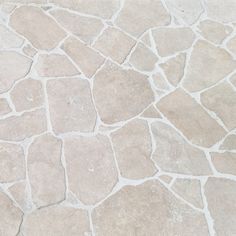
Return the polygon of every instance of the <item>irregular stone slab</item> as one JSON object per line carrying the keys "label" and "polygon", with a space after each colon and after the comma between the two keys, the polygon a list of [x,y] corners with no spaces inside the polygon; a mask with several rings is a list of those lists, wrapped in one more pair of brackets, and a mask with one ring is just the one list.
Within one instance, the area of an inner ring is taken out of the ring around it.
{"label": "irregular stone slab", "polygon": [[11,112],[11,108],[10,108],[8,103],[6,99],[4,98],[0,98],[0,115],[4,115],[10,112]]}
{"label": "irregular stone slab", "polygon": [[40,54],[37,62],[35,66],[36,69],[38,74],[42,77],[58,77],[73,76],[79,74],[80,74],[76,68],[72,63],[65,55],[55,54],[49,54],[51,55],[44,54]]}
{"label": "irregular stone slab", "polygon": [[162,99],[157,104],[158,109],[189,139],[193,143],[205,147],[209,147],[213,145],[223,137],[226,133],[224,129],[212,118],[208,114],[196,101],[181,89],[178,89],[173,92]]}
{"label": "irregular stone slab", "polygon": [[206,91],[201,94],[201,101],[204,106],[213,111],[219,116],[229,130],[236,128],[236,93],[232,87],[231,85],[226,82],[224,82]]}
{"label": "irregular stone slab", "polygon": [[7,143],[0,143],[0,182],[12,182],[23,179],[25,176],[25,163],[23,149],[19,145]]}
{"label": "irregular stone slab", "polygon": [[187,27],[182,27],[178,28],[159,28],[152,31],[153,37],[156,44],[156,47],[160,56],[164,56],[163,57],[172,55],[180,51],[181,51],[185,50],[191,47],[195,38],[195,35],[191,29]]}
{"label": "irregular stone slab", "polygon": [[26,235],[31,235],[40,236],[38,235],[50,236],[55,235],[60,236],[71,235],[69,236],[87,235],[91,234],[90,230],[88,214],[85,210],[68,207],[65,207],[57,205],[43,208],[34,211],[30,214],[27,214],[24,221],[23,230]]}
{"label": "irregular stone slab", "polygon": [[145,33],[147,34],[144,34],[143,38],[142,36],[140,40],[147,46],[150,47],[152,46],[151,40],[149,32]]}
{"label": "irregular stone slab", "polygon": [[168,172],[172,172],[180,174],[197,175],[207,175],[211,173],[211,169],[203,151],[192,146],[185,141],[182,136],[178,133],[171,127],[161,122],[157,121],[152,124],[152,131],[156,144],[156,149],[153,155],[153,159],[160,168],[164,171]]}
{"label": "irregular stone slab", "polygon": [[143,33],[150,28],[160,26],[164,26],[169,24],[170,22],[170,16],[167,12],[165,8],[163,6],[161,1],[159,0],[154,1],[146,0],[148,1],[138,0],[128,0],[126,1],[125,1],[124,5],[115,22],[117,25],[127,32],[131,34],[136,37],[138,37]]}
{"label": "irregular stone slab", "polygon": [[145,118],[161,118],[161,114],[157,110],[154,105],[152,105],[144,111],[141,116]]}
{"label": "irregular stone slab", "polygon": [[112,190],[117,181],[117,172],[115,162],[111,145],[107,137],[102,135],[98,135],[91,137],[77,137],[67,138],[65,141],[65,154],[69,187],[70,190],[84,203],[89,205],[94,204],[100,201],[106,197]]}
{"label": "irregular stone slab", "polygon": [[93,211],[92,216],[94,226],[94,230],[97,236],[105,236],[114,235],[118,236],[129,235],[148,235],[153,236],[158,234],[161,235],[177,235],[186,236],[193,235],[195,236],[200,235],[205,236],[209,235],[207,225],[203,214],[194,210],[182,201],[176,198],[157,180],[152,180],[137,186],[126,186],[106,200]]}
{"label": "irregular stone slab", "polygon": [[24,54],[30,57],[34,57],[37,52],[37,50],[30,45],[29,44],[27,45],[24,47],[23,47],[22,51],[23,49]]}
{"label": "irregular stone slab", "polygon": [[236,135],[232,134],[232,135],[227,136],[223,143],[220,147],[221,150],[236,150]]}
{"label": "irregular stone slab", "polygon": [[0,216],[1,214],[0,221],[0,231],[2,235],[13,236],[17,235],[22,220],[23,214],[20,210],[20,209],[14,206],[12,201],[2,192],[0,190]]}
{"label": "irregular stone slab", "polygon": [[78,78],[64,78],[66,79],[49,80],[47,84],[48,99],[50,115],[53,129],[57,133],[62,133],[74,131],[85,132],[89,132],[93,131],[96,121],[96,112],[92,100],[91,93],[88,81]]}
{"label": "irregular stone slab", "polygon": [[30,59],[16,52],[10,51],[1,51],[0,54],[0,62],[1,60],[0,67],[0,93],[6,92],[6,91],[10,89],[15,82],[16,81],[21,78],[22,78],[27,75],[30,69],[32,62]]}
{"label": "irregular stone slab", "polygon": [[151,159],[152,147],[151,139],[147,122],[139,119],[135,119],[125,125],[120,129],[116,131],[111,134],[113,145],[121,175],[126,178],[133,179],[139,179],[151,176],[153,176],[157,171],[153,162]]}
{"label": "irregular stone slab", "polygon": [[19,116],[13,116],[0,120],[0,139],[3,140],[16,141],[20,141],[43,132],[47,129],[47,124],[46,120],[45,111],[44,109],[39,109],[30,112],[26,112]]}
{"label": "irregular stone slab", "polygon": [[[45,134],[36,138],[31,145],[29,149],[28,156],[28,163],[27,161],[29,180],[31,187],[32,198],[37,207],[45,206],[62,201],[65,197],[65,176],[63,167],[61,161],[62,144],[60,140],[49,134]],[[44,184],[47,183],[53,183],[53,188],[51,184]]]}
{"label": "irregular stone slab", "polygon": [[161,180],[168,184],[170,184],[173,178],[171,176],[167,175],[160,175],[159,178]]}
{"label": "irregular stone slab", "polygon": [[70,13],[68,11],[62,10],[54,10],[49,13],[57,20],[57,22],[60,24],[70,32],[75,35],[77,36],[86,43],[87,43],[91,44],[92,42],[102,29],[104,26],[101,20],[94,18],[85,16],[81,16],[76,14]]}
{"label": "irregular stone slab", "polygon": [[230,39],[228,43],[227,42],[227,47],[232,53],[236,54],[236,37],[232,37],[234,38]]}
{"label": "irregular stone slab", "polygon": [[152,77],[154,83],[157,89],[165,90],[169,90],[170,88],[170,86],[167,81],[163,76],[162,74],[158,73],[156,75],[155,73]]}
{"label": "irregular stone slab", "polygon": [[82,71],[87,77],[92,77],[99,67],[103,64],[105,59],[97,52],[95,51],[78,40],[72,37],[69,37],[64,43],[62,47],[62,48],[71,58],[79,67]]}
{"label": "irregular stone slab", "polygon": [[235,73],[232,77],[231,75],[230,81],[235,87],[236,89],[236,75]]}
{"label": "irregular stone slab", "polygon": [[119,63],[122,63],[126,58],[135,44],[137,42],[130,37],[118,29],[117,29],[113,27],[108,27],[97,40],[94,45],[94,47],[106,56],[107,56],[111,58]]}
{"label": "irregular stone slab", "polygon": [[205,193],[207,200],[208,204],[208,208],[212,217],[214,221],[214,227],[217,235],[233,235],[236,231],[236,197],[235,199],[236,193],[236,182],[228,179],[218,178],[209,178],[205,186]]}
{"label": "irregular stone slab", "polygon": [[45,50],[49,50],[55,48],[58,44],[66,35],[65,33],[58,25],[53,19],[48,16],[39,8],[31,6],[23,6],[16,9],[12,15],[10,19],[10,26],[16,30],[20,34],[27,38],[32,44],[34,46],[39,49]]}
{"label": "irregular stone slab", "polygon": [[42,84],[40,81],[31,79],[27,79],[22,81],[16,84],[16,85],[10,93],[11,99],[15,107],[16,111],[20,112],[25,110],[30,109],[37,107],[42,106],[44,102],[44,93],[43,89]]}
{"label": "irregular stone slab", "polygon": [[153,93],[150,86],[146,76],[132,70],[124,70],[120,67],[112,63],[107,62],[103,69],[96,74],[94,81],[93,91],[95,103],[102,121],[108,124],[110,124],[124,120],[126,120],[137,115],[145,109],[154,99]]}
{"label": "irregular stone slab", "polygon": [[216,47],[206,41],[200,40],[195,44],[188,64],[187,71],[183,84],[186,89],[191,92],[195,92],[206,88],[213,85],[222,79],[235,69],[236,63],[232,58],[228,52],[222,48]]}

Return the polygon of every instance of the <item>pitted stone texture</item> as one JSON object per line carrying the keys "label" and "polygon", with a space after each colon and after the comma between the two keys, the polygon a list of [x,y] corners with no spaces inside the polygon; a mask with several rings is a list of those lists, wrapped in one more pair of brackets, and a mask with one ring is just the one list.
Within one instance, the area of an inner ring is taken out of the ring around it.
{"label": "pitted stone texture", "polygon": [[120,129],[116,131],[111,134],[113,145],[121,175],[126,178],[133,179],[138,179],[153,176],[155,173],[157,171],[153,162],[151,159],[152,148],[151,139],[147,122],[139,119],[135,119],[125,125]]}
{"label": "pitted stone texture", "polygon": [[[31,187],[32,198],[37,207],[46,206],[63,200],[65,196],[65,181],[64,170],[61,161],[62,144],[60,140],[49,134],[45,134],[36,138],[30,146],[28,153],[28,163],[27,161],[29,180]],[[51,183],[54,185],[48,184],[44,183]]]}
{"label": "pitted stone texture", "polygon": [[154,236],[158,234],[167,236],[176,235],[186,236],[193,235],[198,235],[207,236],[208,232],[207,225],[203,214],[194,210],[186,204],[175,198],[159,181],[155,180],[153,181],[149,181],[137,186],[126,186],[106,200],[94,210],[92,217],[94,225],[94,230],[97,236],[107,236],[114,235],[118,236],[129,235],[145,235]]}
{"label": "pitted stone texture", "polygon": [[160,0],[153,1],[151,0],[128,0],[126,1],[125,1],[124,5],[115,22],[115,23],[125,31],[131,34],[136,37],[138,37],[143,33],[150,28],[160,26],[164,26],[169,24],[170,22],[170,17]]}
{"label": "pitted stone texture", "polygon": [[23,150],[20,146],[16,144],[4,143],[0,143],[0,182],[12,182],[23,179],[25,176],[25,162]]}
{"label": "pitted stone texture", "polygon": [[27,75],[30,69],[32,62],[30,59],[16,52],[12,51],[1,51],[0,54],[0,93],[2,93],[10,89],[14,83],[16,81],[21,78],[22,78]]}
{"label": "pitted stone texture", "polygon": [[0,115],[4,115],[10,112],[11,112],[11,108],[9,106],[8,101],[4,98],[0,98]]}
{"label": "pitted stone texture", "polygon": [[176,53],[187,49],[191,47],[195,38],[195,36],[193,32],[190,28],[186,27],[181,27],[177,28],[159,28],[152,31],[152,32],[154,39],[159,55],[163,57],[172,55]]}
{"label": "pitted stone texture", "polygon": [[85,236],[90,235],[90,231],[88,214],[85,210],[68,207],[65,207],[58,205],[42,208],[34,211],[26,216],[24,222],[23,228],[23,232],[27,235],[38,236],[54,236],[52,235],[63,236],[67,235],[74,236]]}
{"label": "pitted stone texture", "polygon": [[55,48],[62,39],[66,36],[65,32],[61,29],[55,21],[47,15],[39,8],[31,6],[23,6],[16,9],[11,17],[10,22],[10,26],[16,30],[20,34],[27,38],[32,44],[34,46],[39,49],[49,50]]}
{"label": "pitted stone texture", "polygon": [[180,134],[171,127],[161,122],[158,121],[152,124],[152,131],[156,145],[156,149],[153,154],[153,159],[160,168],[164,171],[168,172],[172,172],[180,174],[197,175],[207,175],[211,173],[210,167],[203,151],[192,146],[186,142]]}
{"label": "pitted stone texture", "polygon": [[47,84],[48,100],[49,104],[49,108],[52,125],[53,130],[57,133],[62,133],[74,131],[85,132],[89,132],[93,131],[95,125],[96,119],[96,112],[92,100],[91,93],[88,81],[78,78],[66,78],[64,79],[49,80]]}
{"label": "pitted stone texture", "polygon": [[69,187],[69,188],[83,203],[91,205],[96,203],[100,201],[106,197],[112,190],[117,181],[117,172],[115,164],[115,160],[113,154],[111,145],[108,138],[102,135],[98,135],[93,137],[79,137],[67,138],[65,141],[65,154]]}
{"label": "pitted stone texture", "polygon": [[142,114],[141,117],[148,118],[161,118],[161,115],[159,111],[158,112],[154,105],[152,105],[146,109]]}
{"label": "pitted stone texture", "polygon": [[236,150],[236,135],[234,134],[230,134],[232,135],[227,136],[223,143],[220,147],[221,150]]}
{"label": "pitted stone texture", "polygon": [[145,109],[154,99],[153,93],[150,86],[146,76],[132,70],[124,70],[120,67],[116,65],[111,63],[107,63],[102,70],[97,73],[95,77],[93,91],[95,103],[101,118],[103,122],[110,124],[124,120],[126,120],[137,115]]}
{"label": "pitted stone texture", "polygon": [[209,147],[213,145],[221,139],[226,133],[224,129],[211,117],[208,114],[191,96],[186,93],[181,89],[178,89],[173,92],[160,100],[157,104],[158,109],[166,116],[168,120],[174,124],[192,143],[205,147]]}
{"label": "pitted stone texture", "polygon": [[227,47],[232,53],[236,54],[236,37],[232,37],[234,38],[230,39],[228,43],[227,42]]}

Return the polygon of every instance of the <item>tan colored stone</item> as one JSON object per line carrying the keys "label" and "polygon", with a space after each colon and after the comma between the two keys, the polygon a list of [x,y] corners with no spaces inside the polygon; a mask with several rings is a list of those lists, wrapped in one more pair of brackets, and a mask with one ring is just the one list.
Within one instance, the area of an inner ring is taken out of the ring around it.
{"label": "tan colored stone", "polygon": [[111,58],[119,63],[122,63],[126,58],[135,44],[135,41],[130,37],[118,29],[117,29],[113,27],[108,27],[97,40],[94,45],[94,47],[106,56]]}
{"label": "tan colored stone", "polygon": [[4,115],[10,112],[11,112],[11,108],[10,108],[8,103],[6,99],[4,98],[0,98],[0,115]]}
{"label": "tan colored stone", "polygon": [[232,37],[234,38],[230,39],[228,43],[227,42],[227,47],[232,53],[236,54],[236,37]]}
{"label": "tan colored stone", "polygon": [[205,147],[209,147],[213,145],[223,137],[226,133],[224,129],[212,118],[208,114],[196,101],[181,89],[178,89],[173,92],[160,100],[157,104],[158,109],[189,139],[193,143]]}
{"label": "tan colored stone", "polygon": [[94,230],[97,236],[107,236],[114,235],[118,236],[129,235],[147,235],[149,236],[164,235],[168,236],[175,235],[187,236],[192,235],[196,236],[198,235],[205,236],[209,235],[206,221],[203,214],[194,210],[186,204],[175,197],[157,180],[152,180],[137,186],[125,186],[120,191],[113,195],[96,208],[92,214],[92,217],[94,226]]}
{"label": "tan colored stone", "polygon": [[31,109],[37,107],[42,106],[44,101],[44,94],[41,81],[31,79],[27,79],[22,81],[16,84],[16,85],[10,93],[11,99],[13,103],[15,106],[16,111],[22,111]]}
{"label": "tan colored stone", "polygon": [[125,1],[124,5],[115,22],[116,24],[124,30],[136,37],[138,37],[143,33],[150,28],[160,26],[168,25],[170,22],[170,17],[166,10],[163,6],[162,2],[159,0],[154,1],[150,0],[129,0]]}
{"label": "tan colored stone", "polygon": [[31,60],[24,56],[16,52],[10,51],[1,51],[0,54],[0,93],[2,93],[10,89],[12,86],[17,80],[26,76],[30,69],[32,62]]}
{"label": "tan colored stone", "polygon": [[214,46],[206,41],[200,40],[195,45],[187,68],[187,72],[183,84],[186,89],[191,92],[195,92],[206,88],[213,85],[222,79],[235,69],[236,63],[232,58],[228,52],[221,48]]}
{"label": "tan colored stone", "polygon": [[179,28],[159,28],[152,31],[153,37],[155,41],[156,45],[156,47],[160,56],[169,56],[181,51],[185,50],[191,47],[195,38],[195,36],[193,32],[190,28],[186,27],[181,27]]}
{"label": "tan colored stone", "polygon": [[146,109],[142,114],[141,117],[148,118],[161,118],[161,114],[157,110],[154,105],[152,105]]}
{"label": "tan colored stone", "polygon": [[93,91],[95,103],[101,118],[104,122],[109,124],[129,119],[132,117],[137,115],[141,112],[152,102],[154,98],[153,93],[149,84],[146,76],[132,70],[123,70],[118,66],[112,63],[107,63],[102,70],[97,73],[95,77]]}
{"label": "tan colored stone", "polygon": [[26,216],[23,227],[23,231],[26,235],[39,236],[66,236],[64,235],[73,236],[83,235],[85,236],[90,235],[90,231],[88,214],[85,210],[68,207],[64,207],[59,205],[55,205],[37,210]]}
{"label": "tan colored stone", "polygon": [[46,118],[44,109],[39,109],[30,112],[26,112],[19,116],[13,116],[0,120],[0,139],[5,140],[16,141],[20,141],[30,137],[34,135],[40,134],[46,130],[47,126]]}
{"label": "tan colored stone", "polygon": [[96,121],[96,112],[92,100],[91,93],[88,81],[78,78],[64,78],[66,79],[49,80],[47,84],[48,99],[50,115],[53,129],[57,133],[61,133],[74,131],[85,132],[89,132],[93,131]]}
{"label": "tan colored stone", "polygon": [[158,73],[156,74],[155,74],[152,76],[153,80],[154,83],[157,89],[165,90],[169,90],[170,88],[169,84],[168,83],[164,77],[163,78],[162,74]]}
{"label": "tan colored stone", "polygon": [[73,76],[79,74],[80,74],[73,64],[72,63],[65,55],[55,54],[49,54],[51,55],[44,54],[40,54],[39,57],[35,67],[38,73],[41,77],[58,77]]}
{"label": "tan colored stone", "polygon": [[39,8],[31,6],[23,6],[16,9],[11,17],[10,22],[10,26],[16,30],[20,34],[27,38],[32,44],[34,46],[39,49],[49,50],[55,48],[62,39],[66,36],[65,32],[61,29],[53,19],[48,16]]}
{"label": "tan colored stone", "polygon": [[153,155],[153,159],[161,170],[168,172],[172,172],[180,174],[197,175],[207,175],[211,173],[210,167],[203,151],[194,147],[187,143],[179,133],[169,126],[162,122],[158,121],[152,124],[152,131],[156,144],[156,149]]}
{"label": "tan colored stone", "polygon": [[168,184],[170,184],[173,178],[171,176],[167,175],[160,175],[159,178],[161,180]]}
{"label": "tan colored stone", "polygon": [[230,134],[232,135],[227,136],[223,143],[220,147],[221,150],[236,150],[236,135],[234,134]]}
{"label": "tan colored stone", "polygon": [[201,101],[204,106],[213,111],[219,116],[229,130],[236,128],[236,93],[232,87],[231,85],[226,82],[224,82],[206,91],[201,94]]}
{"label": "tan colored stone", "polygon": [[106,197],[112,190],[117,181],[117,172],[115,164],[115,161],[112,150],[111,145],[107,137],[102,135],[98,135],[91,137],[79,137],[67,138],[65,141],[65,154],[69,187],[69,188],[80,200],[86,204],[94,204],[100,201]]}
{"label": "tan colored stone", "polygon": [[30,57],[34,57],[37,52],[36,49],[31,46],[32,45],[27,44],[22,50],[23,50],[24,54]]}
{"label": "tan colored stone", "polygon": [[62,48],[72,59],[79,67],[84,74],[88,77],[92,77],[93,75],[97,70],[103,63],[105,59],[98,53],[78,40],[72,37],[69,37],[64,43],[62,47]]}

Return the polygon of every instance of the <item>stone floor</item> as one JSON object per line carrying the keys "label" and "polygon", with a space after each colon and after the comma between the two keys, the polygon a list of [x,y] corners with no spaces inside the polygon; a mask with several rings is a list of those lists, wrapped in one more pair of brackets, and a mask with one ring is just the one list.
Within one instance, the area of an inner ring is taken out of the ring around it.
{"label": "stone floor", "polygon": [[0,1],[0,236],[192,236],[236,236],[236,0],[4,0]]}

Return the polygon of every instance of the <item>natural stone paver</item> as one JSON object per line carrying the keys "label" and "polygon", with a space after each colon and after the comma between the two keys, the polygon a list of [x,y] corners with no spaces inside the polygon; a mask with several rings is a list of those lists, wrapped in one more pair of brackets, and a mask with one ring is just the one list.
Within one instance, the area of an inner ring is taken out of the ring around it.
{"label": "natural stone paver", "polygon": [[232,37],[234,38],[230,39],[228,43],[227,42],[227,47],[232,53],[236,54],[236,37]]}
{"label": "natural stone paver", "polygon": [[226,137],[226,138],[220,147],[220,149],[225,150],[236,150],[236,135],[234,134],[232,134]]}
{"label": "natural stone paver", "polygon": [[171,176],[167,175],[160,175],[159,178],[161,180],[168,184],[170,184],[173,178]]}
{"label": "natural stone paver", "polygon": [[157,89],[165,90],[169,90],[170,88],[170,86],[166,80],[163,76],[162,74],[158,73],[156,74],[154,74],[152,78],[153,78],[153,81]]}
{"label": "natural stone paver", "polygon": [[6,99],[4,98],[0,98],[0,115],[4,115],[10,112],[11,112],[11,108],[10,108],[8,103]]}
{"label": "natural stone paver", "polygon": [[230,77],[230,81],[235,87],[236,89],[236,74],[235,74]]}
{"label": "natural stone paver", "polygon": [[37,52],[38,51],[29,44],[27,45],[22,49],[25,55],[29,56],[30,57],[34,57]]}
{"label": "natural stone paver", "polygon": [[152,105],[146,109],[142,114],[141,116],[145,118],[161,118],[161,115],[159,111],[158,112],[154,105]]}

